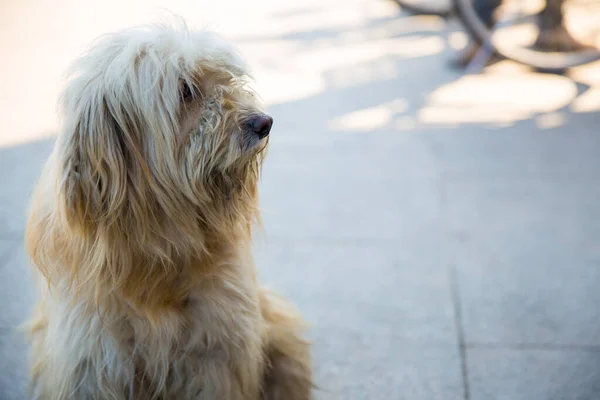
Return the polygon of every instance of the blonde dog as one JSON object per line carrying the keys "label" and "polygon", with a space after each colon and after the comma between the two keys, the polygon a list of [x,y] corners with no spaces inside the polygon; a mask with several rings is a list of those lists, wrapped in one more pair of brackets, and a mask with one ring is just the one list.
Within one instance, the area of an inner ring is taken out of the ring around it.
{"label": "blonde dog", "polygon": [[163,25],[154,25],[126,30],[104,37],[73,65],[61,102],[63,121],[61,132],[33,195],[26,237],[28,251],[39,272],[39,297],[30,326],[32,353],[31,394],[34,399],[106,399],[310,400],[312,384],[309,345],[302,339],[303,322],[292,306],[258,285],[251,250],[251,225],[258,219],[257,182],[273,119],[263,113],[256,96],[248,87],[248,69],[236,51],[213,33]]}

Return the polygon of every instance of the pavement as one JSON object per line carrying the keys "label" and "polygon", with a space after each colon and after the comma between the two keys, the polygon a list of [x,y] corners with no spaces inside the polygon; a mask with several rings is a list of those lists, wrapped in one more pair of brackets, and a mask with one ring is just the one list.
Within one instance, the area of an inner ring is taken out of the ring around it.
{"label": "pavement", "polygon": [[[235,41],[255,67],[258,87],[275,122],[261,186],[264,233],[255,245],[261,280],[293,300],[312,325],[318,400],[600,400],[600,156],[600,64],[574,69],[566,76],[540,75],[506,61],[473,76],[449,69],[445,63],[464,38],[456,25],[434,18],[405,16],[390,2],[374,0],[323,0],[191,2],[170,1],[171,8],[195,22],[206,22]],[[35,181],[52,147],[58,124],[53,109],[61,71],[91,38],[102,32],[152,17],[159,3],[128,0],[99,2],[13,0],[0,4],[0,48],[7,61],[0,66],[0,126],[0,284],[0,400],[25,400],[27,349],[16,327],[27,315],[34,299],[23,244],[26,205]]]}

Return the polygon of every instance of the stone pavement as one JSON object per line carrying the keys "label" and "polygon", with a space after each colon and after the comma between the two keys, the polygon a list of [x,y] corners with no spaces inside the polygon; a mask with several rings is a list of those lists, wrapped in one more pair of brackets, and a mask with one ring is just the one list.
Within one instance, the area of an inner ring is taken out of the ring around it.
{"label": "stone pavement", "polygon": [[[318,400],[591,400],[600,399],[600,225],[600,131],[600,65],[576,69],[567,77],[538,75],[509,63],[500,64],[481,75],[465,76],[444,66],[454,44],[462,39],[456,28],[437,19],[401,16],[391,3],[374,0],[269,2],[223,2],[215,13],[218,26],[238,44],[256,67],[257,83],[275,123],[261,189],[265,233],[255,246],[262,281],[291,298],[312,324]],[[1,76],[14,76],[0,94],[1,118],[10,129],[0,136],[0,400],[24,400],[26,348],[15,327],[27,316],[33,297],[22,244],[26,205],[33,184],[53,143],[51,112],[39,111],[44,121],[14,117],[37,96],[35,86],[53,78],[64,60],[50,64],[48,76],[29,75],[18,68],[44,43],[33,35],[2,50],[13,62],[2,66]],[[14,1],[12,26],[0,24],[0,38],[15,37],[35,17],[49,26],[47,47],[61,39],[75,50],[79,44],[67,34],[77,16],[81,32],[93,13],[83,8],[64,15],[64,31]],[[228,25],[229,4],[248,19]],[[55,96],[55,87],[39,86],[44,99]],[[142,3],[120,1],[131,14]],[[182,13],[199,5],[174,2]]]}

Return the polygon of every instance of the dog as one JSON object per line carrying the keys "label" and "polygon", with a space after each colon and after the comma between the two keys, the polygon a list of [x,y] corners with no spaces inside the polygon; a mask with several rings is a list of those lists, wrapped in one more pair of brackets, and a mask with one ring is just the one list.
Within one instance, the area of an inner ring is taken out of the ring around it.
{"label": "dog", "polygon": [[44,400],[91,399],[311,400],[312,384],[310,345],[304,338],[306,325],[294,306],[258,284],[251,249],[251,229],[259,219],[257,186],[273,120],[263,112],[258,96],[249,86],[252,82],[247,64],[232,45],[211,31],[196,31],[184,26],[157,24],[126,29],[100,38],[71,66],[60,102],[61,130],[32,196],[26,232],[26,246],[36,272],[38,299],[28,326],[31,345],[31,398]]}

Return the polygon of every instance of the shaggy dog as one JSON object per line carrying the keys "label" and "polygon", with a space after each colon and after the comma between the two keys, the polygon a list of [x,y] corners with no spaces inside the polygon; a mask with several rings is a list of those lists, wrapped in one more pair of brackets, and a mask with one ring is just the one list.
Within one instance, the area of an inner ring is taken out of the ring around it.
{"label": "shaggy dog", "polygon": [[257,97],[248,87],[249,75],[242,58],[226,43],[210,32],[194,32],[184,28],[159,25],[130,29],[104,37],[73,65],[61,100],[62,130],[34,193],[26,235],[27,249],[38,271],[38,299],[30,327],[32,350],[31,389],[33,398],[46,400],[83,399],[194,399],[213,400],[264,399],[303,400],[311,398],[312,379],[308,344],[302,339],[303,322],[291,305],[258,285],[251,250],[251,225],[258,219],[257,182],[273,119],[262,113]]}

